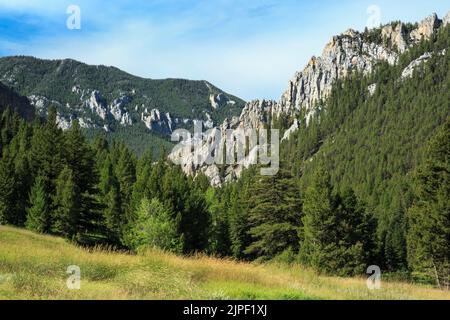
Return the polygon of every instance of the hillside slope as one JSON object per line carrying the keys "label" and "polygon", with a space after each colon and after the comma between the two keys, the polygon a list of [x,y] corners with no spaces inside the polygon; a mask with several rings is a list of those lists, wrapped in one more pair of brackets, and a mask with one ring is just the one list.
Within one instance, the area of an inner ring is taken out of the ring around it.
{"label": "hillside slope", "polygon": [[131,75],[114,67],[88,65],[71,59],[59,60],[45,60],[24,56],[0,57],[0,82],[29,98],[39,115],[45,116],[50,105],[56,106],[59,116],[59,125],[64,129],[70,128],[72,120],[77,119],[90,136],[96,133],[105,132],[109,138],[119,137],[140,153],[147,147],[163,144],[156,138],[162,138],[167,140],[173,130],[182,127],[191,128],[195,122],[201,121],[206,128],[219,124],[226,118],[240,114],[244,101],[221,90],[206,81],[197,81],[181,79],[146,79]]}
{"label": "hillside slope", "polygon": [[[99,250],[87,250],[71,245],[61,238],[39,235],[20,229],[0,226],[0,299],[200,299],[450,299],[450,293],[433,289],[429,287],[384,281],[380,290],[367,290],[365,279],[323,277],[296,265],[291,266],[250,264],[214,259],[201,256],[186,258],[155,251],[150,251],[138,256]],[[66,283],[68,277],[67,266],[76,265],[81,268],[81,290],[67,290]]]}
{"label": "hillside slope", "polygon": [[12,90],[1,83],[0,84],[0,113],[4,111],[5,109],[9,108],[13,111],[16,112],[29,121],[33,119],[35,114],[35,110],[26,97],[21,96]]}
{"label": "hillside slope", "polygon": [[[293,79],[289,81],[287,90],[283,93],[279,101],[256,100],[246,104],[239,118],[232,119],[219,126],[206,138],[195,143],[200,155],[203,159],[209,156],[211,147],[217,144],[231,149],[236,142],[232,141],[226,142],[226,129],[240,130],[240,128],[251,129],[259,129],[268,126],[276,127],[286,131],[282,141],[286,140],[301,127],[307,127],[311,120],[325,109],[335,84],[356,74],[361,76],[370,77],[378,70],[380,65],[403,68],[397,78],[409,78],[417,68],[430,59],[434,52],[421,51],[424,56],[416,55],[427,40],[433,43],[438,35],[447,32],[450,19],[450,12],[441,19],[435,14],[430,15],[418,23],[393,22],[379,27],[361,32],[350,29],[333,37],[326,45],[321,55],[317,57],[313,56],[303,70],[297,72]],[[250,151],[246,159],[233,166],[227,166],[226,170],[219,170],[217,165],[205,162],[200,165],[196,165],[198,155],[193,155],[188,145],[184,150],[177,149],[170,157],[173,161],[182,162],[184,172],[194,176],[201,172],[205,173],[210,179],[213,185],[219,185],[240,176],[243,170],[253,163],[256,148]],[[367,96],[373,95],[377,87],[373,80],[365,89]],[[297,141],[309,139],[304,136],[296,136],[293,140]],[[219,148],[214,156],[218,159],[222,159]],[[221,140],[216,142],[217,131]],[[435,55],[445,54],[441,47],[441,52]]]}

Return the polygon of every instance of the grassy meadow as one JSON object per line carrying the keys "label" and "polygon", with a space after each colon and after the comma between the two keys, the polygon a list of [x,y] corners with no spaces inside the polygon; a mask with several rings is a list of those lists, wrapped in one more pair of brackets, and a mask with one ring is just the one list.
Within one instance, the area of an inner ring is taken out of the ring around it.
{"label": "grassy meadow", "polygon": [[[210,258],[202,255],[186,258],[158,251],[148,251],[139,255],[133,255],[98,249],[87,250],[73,245],[60,238],[36,234],[22,229],[0,226],[0,299],[295,299],[299,300],[308,299],[450,299],[450,292],[440,291],[430,287],[398,282],[382,282],[381,290],[367,290],[365,278],[343,278],[319,276],[314,272],[298,265],[242,263],[228,260]],[[66,285],[67,277],[66,270],[69,265],[78,265],[81,269],[81,290],[69,290]]]}

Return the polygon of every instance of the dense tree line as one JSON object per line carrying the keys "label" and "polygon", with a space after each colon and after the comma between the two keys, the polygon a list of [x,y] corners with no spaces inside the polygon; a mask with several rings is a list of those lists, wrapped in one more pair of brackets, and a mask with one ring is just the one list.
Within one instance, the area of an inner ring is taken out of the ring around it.
{"label": "dense tree line", "polygon": [[[185,253],[207,250],[210,222],[204,187],[192,179],[185,176],[180,168],[166,163],[163,153],[158,162],[154,163],[151,153],[145,154],[138,159],[123,143],[109,143],[100,135],[92,144],[88,143],[76,120],[68,131],[63,131],[57,127],[55,108],[50,108],[47,120],[29,124],[8,109],[2,115],[0,178],[0,223],[23,226],[35,231],[63,236],[83,244],[103,243],[135,249],[142,244],[148,244]],[[143,230],[153,229],[157,231],[143,236]],[[169,242],[160,238],[170,235],[174,237]]]}
{"label": "dense tree line", "polygon": [[[202,251],[215,256],[249,260],[299,262],[326,274],[353,275],[363,274],[369,265],[380,265],[383,270],[408,272],[427,281],[435,281],[440,287],[448,287],[450,262],[450,157],[450,124],[449,95],[450,73],[448,53],[442,55],[442,49],[449,47],[449,27],[429,41],[424,41],[400,57],[399,65],[393,66],[381,63],[373,74],[366,76],[356,73],[336,83],[329,98],[318,102],[320,109],[307,125],[300,114],[301,127],[281,148],[281,168],[276,176],[261,176],[256,165],[244,171],[240,179],[219,188],[211,188],[207,177],[200,174],[194,179],[185,175],[180,168],[167,162],[164,151],[160,153],[158,162],[150,151],[138,157],[120,141],[108,141],[99,135],[89,144],[76,121],[69,130],[63,132],[56,124],[56,110],[51,108],[47,119],[28,123],[8,109],[1,115],[0,154],[0,223],[27,227],[38,232],[60,235],[77,242],[89,245],[101,243],[136,251],[149,246],[184,254]],[[434,56],[408,79],[400,79],[405,65],[425,52],[434,52]],[[273,124],[285,129],[291,119],[273,119]],[[374,83],[378,86],[372,96],[366,87]]]}
{"label": "dense tree line", "polygon": [[[320,111],[306,124],[302,117],[300,128],[281,149],[283,161],[298,180],[304,194],[313,183],[315,175],[323,166],[329,174],[333,192],[343,195],[350,189],[364,205],[365,209],[375,221],[375,238],[371,261],[388,271],[400,271],[410,273],[419,279],[423,279],[424,272],[414,261],[418,250],[412,250],[411,238],[418,240],[420,233],[414,233],[413,219],[409,212],[421,212],[418,197],[430,201],[434,197],[433,193],[426,194],[418,192],[416,172],[426,162],[439,162],[448,171],[448,163],[437,157],[430,159],[431,152],[427,144],[448,121],[450,114],[450,93],[448,89],[450,82],[450,74],[448,49],[450,44],[449,26],[427,41],[423,41],[400,56],[398,64],[393,66],[380,62],[372,74],[365,76],[354,72],[347,78],[336,82],[328,99],[317,103]],[[440,189],[442,205],[440,213],[442,223],[448,215],[449,194],[445,186],[449,183],[443,178],[433,180],[434,188]],[[416,68],[411,78],[401,78],[402,72],[407,65],[426,52],[434,54],[427,62]],[[449,236],[444,229],[437,228],[433,230],[420,229],[429,236],[435,232],[444,238]],[[427,277],[436,278],[434,268],[428,268]],[[376,84],[376,91],[371,95],[367,87]],[[450,253],[450,247],[444,241],[442,247]],[[446,141],[447,137],[441,134],[439,139]],[[449,271],[443,262],[440,268]]]}

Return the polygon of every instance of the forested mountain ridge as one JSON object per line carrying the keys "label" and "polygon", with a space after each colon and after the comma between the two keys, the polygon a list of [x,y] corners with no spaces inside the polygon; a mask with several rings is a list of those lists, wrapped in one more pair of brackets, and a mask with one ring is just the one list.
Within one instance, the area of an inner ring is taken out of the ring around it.
{"label": "forested mountain ridge", "polygon": [[78,119],[80,126],[86,130],[90,136],[103,131],[108,138],[120,137],[140,153],[153,144],[164,144],[159,137],[167,140],[173,130],[180,127],[191,128],[195,121],[202,121],[205,127],[211,127],[222,122],[227,117],[238,115],[243,107],[244,101],[221,90],[206,81],[195,81],[180,79],[151,80],[133,76],[114,67],[92,66],[70,59],[60,60],[43,60],[31,57],[16,56],[0,58],[0,81],[7,86],[28,97],[31,103],[36,109],[39,115],[46,116],[49,106],[54,105],[57,109],[59,126],[64,129],[68,129],[74,119]]}
{"label": "forested mountain ridge", "polygon": [[[450,283],[450,259],[449,180],[450,164],[448,158],[450,111],[450,69],[449,65],[450,25],[433,15],[411,30],[432,30],[429,34],[396,54],[395,61],[380,60],[373,64],[371,72],[361,69],[349,70],[346,76],[335,79],[328,94],[308,107],[291,108],[285,113],[276,102],[256,101],[248,104],[232,128],[281,128],[284,137],[281,147],[281,169],[276,177],[261,177],[256,167],[241,170],[241,176],[235,183],[227,183],[214,194],[219,198],[212,207],[213,217],[226,212],[227,219],[219,218],[219,235],[229,240],[229,246],[220,247],[221,254],[250,259],[271,259],[298,260],[326,273],[360,274],[367,265],[374,264],[389,272],[394,272],[422,281],[428,281],[432,278],[441,285]],[[193,170],[188,162],[183,169],[192,175],[212,172],[207,165]],[[214,172],[228,182],[234,168]],[[228,126],[217,129],[223,131]]]}
{"label": "forested mountain ridge", "polygon": [[[323,273],[343,276],[364,274],[368,266],[379,265],[383,275],[434,284],[441,288],[450,288],[450,90],[450,69],[449,64],[450,26],[432,16],[410,30],[409,34],[432,26],[432,32],[396,55],[395,64],[388,60],[376,61],[369,73],[356,68],[348,70],[346,76],[335,79],[328,94],[312,104],[313,113],[302,107],[286,114],[275,101],[255,101],[247,104],[240,117],[226,121],[218,130],[239,125],[252,128],[280,129],[284,134],[280,148],[281,164],[277,175],[261,176],[258,166],[250,166],[237,178],[212,188],[210,179],[198,167],[186,176],[185,169],[169,162],[163,153],[155,163],[151,151],[138,158],[123,142],[109,142],[100,135],[90,144],[83,134],[79,121],[75,119],[69,129],[61,130],[57,108],[49,107],[48,118],[28,123],[7,109],[1,116],[0,207],[0,223],[25,227],[38,232],[55,234],[85,245],[106,244],[137,251],[150,246],[185,255],[200,251],[208,254],[246,260],[274,260],[286,263],[299,262]],[[367,33],[367,37],[376,42],[382,29]],[[222,180],[232,173],[226,168],[215,173]]]}
{"label": "forested mountain ridge", "polygon": [[24,118],[30,121],[35,118],[35,110],[26,97],[21,96],[12,90],[1,83],[0,84],[0,112],[4,111],[8,108],[13,112],[17,113]]}
{"label": "forested mountain ridge", "polygon": [[[289,81],[288,88],[282,95],[279,101],[271,101],[257,100],[247,103],[240,116],[232,119],[215,128],[221,133],[221,150],[225,144],[233,145],[234,141],[226,143],[226,130],[242,128],[249,129],[256,129],[273,126],[280,127],[283,141],[287,140],[291,134],[299,129],[300,123],[307,125],[317,112],[325,107],[326,100],[332,92],[335,83],[350,76],[355,73],[368,76],[374,72],[379,64],[386,63],[391,66],[402,65],[403,69],[399,78],[407,78],[411,76],[414,70],[430,59],[432,53],[423,51],[421,55],[408,55],[408,52],[419,46],[421,42],[432,39],[441,31],[446,29],[450,21],[450,11],[442,20],[435,14],[430,15],[418,23],[405,23],[397,21],[372,29],[367,29],[361,32],[350,29],[332,38],[326,45],[320,57],[312,57],[304,69],[296,73],[293,79]],[[196,164],[195,157],[189,156],[190,150],[185,150],[178,150],[169,156],[173,159],[181,158],[183,162],[183,169],[186,173],[194,176],[200,172],[206,174],[210,179],[213,185],[219,185],[223,182],[232,180],[241,175],[243,169],[253,162],[248,160],[256,153],[250,150],[248,157],[239,164],[220,169],[216,164]],[[217,142],[214,136],[217,132],[213,131],[207,138],[197,143],[202,157],[206,157],[212,144]],[[376,89],[376,83],[367,83],[366,90],[372,95]],[[441,52],[435,54],[445,54],[445,47]]]}

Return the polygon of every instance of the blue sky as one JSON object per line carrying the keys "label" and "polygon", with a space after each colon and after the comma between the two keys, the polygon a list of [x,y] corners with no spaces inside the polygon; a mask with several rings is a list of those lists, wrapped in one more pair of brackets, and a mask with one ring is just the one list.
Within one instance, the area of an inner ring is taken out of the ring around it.
{"label": "blue sky", "polygon": [[[0,56],[17,55],[30,55],[50,59],[71,58],[92,64],[112,65],[136,75],[149,78],[176,78],[205,79],[226,91],[248,100],[256,98],[270,98],[278,100],[295,72],[302,69],[312,55],[320,55],[324,46],[332,36],[351,28],[363,30],[370,16],[367,9],[374,4],[380,9],[380,20],[383,24],[393,20],[416,22],[435,11],[442,18],[450,9],[450,2],[446,0],[385,0],[381,1],[351,0],[332,1],[272,0],[165,0],[106,1],[86,0],[0,0]],[[66,21],[69,16],[66,12],[68,5],[78,5],[81,11],[81,30],[69,30],[66,26]]]}

